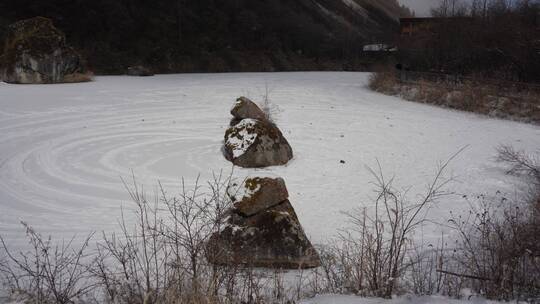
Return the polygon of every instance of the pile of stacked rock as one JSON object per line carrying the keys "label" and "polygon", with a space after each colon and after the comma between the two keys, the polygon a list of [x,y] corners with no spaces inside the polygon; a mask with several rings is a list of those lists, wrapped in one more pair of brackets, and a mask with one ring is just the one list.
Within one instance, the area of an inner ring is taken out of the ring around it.
{"label": "pile of stacked rock", "polygon": [[225,134],[224,145],[224,154],[227,160],[238,166],[248,168],[259,168],[286,164],[293,157],[293,153],[292,149],[280,130],[255,103],[244,97],[240,97],[236,102],[231,111],[233,118]]}
{"label": "pile of stacked rock", "polygon": [[[234,187],[235,193],[229,193],[234,205],[229,211],[225,227],[211,237],[208,243],[209,262],[224,265],[236,265],[243,264],[257,267],[286,268],[294,269],[318,267],[320,263],[319,256],[304,232],[290,202],[285,182],[282,178],[258,177],[249,177],[238,188]],[[245,97],[240,97],[231,111],[233,118],[225,134],[223,151],[226,158],[238,166],[249,168],[258,168],[285,164],[294,156],[291,147],[278,128],[257,105]]]}

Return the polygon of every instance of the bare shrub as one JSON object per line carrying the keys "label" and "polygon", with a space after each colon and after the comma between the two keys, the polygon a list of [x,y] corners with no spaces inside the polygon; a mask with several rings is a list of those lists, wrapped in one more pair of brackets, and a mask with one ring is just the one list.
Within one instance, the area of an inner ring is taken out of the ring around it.
{"label": "bare shrub", "polygon": [[92,72],[87,72],[85,73],[78,73],[68,74],[64,76],[62,81],[65,83],[71,83],[88,82],[92,81],[94,76]]}
{"label": "bare shrub", "polygon": [[450,220],[451,225],[460,235],[458,250],[459,254],[455,256],[457,262],[453,270],[439,270],[442,272],[459,277],[474,291],[479,294],[494,299],[508,300],[513,299],[525,300],[540,296],[540,262],[538,258],[540,254],[540,248],[537,243],[537,237],[540,233],[537,220],[530,222],[529,211],[518,207],[503,197],[500,202],[506,207],[494,207],[492,201],[487,201],[482,197],[478,208],[473,208],[467,216],[456,216]]}
{"label": "bare shrub", "polygon": [[135,212],[137,220],[133,226],[128,226],[123,214],[120,223],[120,234],[114,233],[109,235],[103,234],[103,240],[97,246],[98,254],[93,272],[105,291],[105,295],[110,302],[123,303],[144,303],[146,298],[155,297],[166,288],[170,283],[166,265],[169,261],[170,253],[163,243],[157,231],[160,231],[162,222],[157,219],[155,211],[146,199],[146,195],[133,184],[135,188],[129,190],[131,197],[137,208]]}
{"label": "bare shrub", "polygon": [[272,273],[245,265],[220,266],[207,263],[207,257],[221,252],[209,252],[206,244],[210,236],[221,229],[231,202],[231,177],[219,173],[205,187],[197,180],[192,187],[187,187],[183,181],[180,193],[176,196],[170,196],[161,185],[156,192],[153,200],[149,200],[145,190],[135,180],[130,184],[124,183],[134,203],[134,217],[121,216],[117,233],[106,234],[97,242],[95,250],[87,253],[89,237],[80,249],[74,250],[71,242],[54,246],[51,240],[43,238],[26,225],[32,251],[16,256],[9,251],[6,243],[0,238],[5,257],[0,255],[0,276],[13,295],[20,294],[33,303],[85,303],[78,299],[88,293],[100,296],[99,302],[120,304],[182,303],[289,303],[303,294],[304,282],[302,278],[289,286],[279,269]]}
{"label": "bare shrub", "polygon": [[393,96],[399,96],[406,100],[437,105],[458,110],[471,112],[500,118],[540,124],[540,109],[539,105],[540,97],[538,90],[535,85],[500,81],[477,75],[470,77],[464,77],[453,74],[426,73],[403,70],[398,70],[387,66],[378,68],[369,78],[368,87],[374,91]]}
{"label": "bare shrub", "polygon": [[445,275],[436,271],[442,268],[444,264],[445,249],[444,238],[441,238],[440,243],[435,245],[431,244],[428,245],[422,244],[411,249],[407,257],[407,262],[409,266],[407,273],[408,277],[407,278],[409,287],[414,294],[421,295],[444,294],[443,290],[447,285],[445,279]]}
{"label": "bare shrub", "polygon": [[528,154],[523,151],[517,151],[511,146],[505,145],[501,145],[497,150],[498,154],[497,161],[505,163],[511,167],[508,171],[509,174],[525,174],[531,176],[535,179],[537,183],[540,181],[540,155]]}
{"label": "bare shrub", "polygon": [[422,200],[418,202],[410,202],[405,196],[393,187],[393,179],[386,180],[379,167],[379,173],[372,172],[376,178],[377,196],[375,200],[374,216],[367,216],[365,210],[347,215],[361,236],[360,240],[349,239],[360,251],[362,255],[366,257],[366,282],[370,291],[376,295],[388,298],[392,296],[397,281],[404,271],[405,265],[404,261],[407,250],[411,243],[410,238],[416,227],[422,223],[425,218],[425,213],[434,202],[444,193],[442,190],[447,181],[442,178],[442,173],[448,164],[448,161],[439,168],[435,178],[429,186],[427,191]]}
{"label": "bare shrub", "polygon": [[10,251],[4,239],[0,237],[1,249],[7,258],[0,265],[0,275],[12,294],[18,294],[31,303],[72,303],[75,299],[83,297],[95,287],[88,271],[88,244],[93,234],[87,237],[79,247],[73,245],[74,239],[54,245],[50,237],[46,238],[39,234],[30,226],[23,222],[22,224],[26,230],[26,236],[30,246],[30,250],[16,254]]}
{"label": "bare shrub", "polygon": [[192,187],[187,188],[183,180],[179,196],[169,196],[161,185],[154,201],[149,202],[144,191],[134,180],[132,185],[126,187],[136,207],[136,222],[132,227],[127,225],[123,216],[120,225],[121,234],[104,235],[103,241],[98,247],[99,254],[94,272],[105,290],[109,301],[117,303],[171,303],[177,301],[209,302],[211,297],[216,296],[222,283],[225,272],[206,262],[206,242],[212,233],[218,231],[224,219],[225,211],[229,206],[230,200],[226,194],[231,178],[219,174],[205,187],[201,186],[198,179]]}
{"label": "bare shrub", "polygon": [[456,157],[461,150],[439,166],[433,180],[419,201],[409,200],[405,193],[398,190],[393,186],[394,178],[386,179],[379,165],[378,171],[370,170],[375,180],[374,184],[376,196],[373,200],[373,208],[370,213],[364,207],[345,213],[351,224],[350,229],[340,234],[338,245],[327,247],[321,253],[323,276],[326,280],[326,289],[330,292],[350,292],[358,294],[390,298],[399,286],[398,282],[410,266],[407,259],[410,251],[413,247],[412,237],[417,227],[423,223],[428,211],[439,198],[445,194],[444,188],[450,180],[443,177],[443,173],[450,161]]}
{"label": "bare shrub", "polygon": [[399,94],[399,81],[396,76],[394,72],[386,70],[388,71],[383,71],[370,74],[368,85],[369,88],[374,91],[392,95]]}
{"label": "bare shrub", "polygon": [[508,147],[500,147],[498,159],[510,165],[509,173],[518,174],[534,181],[533,194],[515,201],[502,197],[498,201],[482,196],[477,197],[468,214],[454,215],[448,224],[459,236],[457,240],[442,237],[437,244],[427,244],[412,241],[415,231],[425,221],[428,211],[445,192],[444,188],[450,180],[442,176],[448,165],[463,149],[437,168],[435,176],[422,196],[414,200],[408,198],[407,193],[394,188],[394,178],[387,179],[380,168],[371,171],[374,178],[375,196],[371,202],[372,208],[360,207],[344,214],[350,222],[349,230],[340,232],[334,242],[319,247],[322,267],[294,273],[294,278],[287,277],[282,270],[265,271],[246,265],[221,266],[209,264],[206,258],[221,252],[210,252],[206,242],[212,234],[222,229],[234,191],[230,176],[218,174],[205,186],[198,181],[190,188],[183,181],[179,195],[170,195],[160,184],[151,201],[134,178],[130,185],[125,184],[134,204],[134,218],[121,216],[118,232],[103,236],[93,252],[88,250],[89,236],[78,249],[70,242],[53,245],[51,239],[45,239],[25,224],[32,251],[18,255],[12,254],[1,237],[0,274],[12,293],[22,294],[35,303],[76,303],[82,297],[92,294],[103,296],[102,302],[119,304],[126,303],[290,303],[304,297],[322,293],[347,293],[388,298],[395,294],[407,292],[422,295],[440,294],[461,298],[463,289],[494,299],[530,300],[540,297],[540,246],[537,241],[540,230],[540,202],[538,194],[538,158]]}
{"label": "bare shrub", "polygon": [[270,97],[272,90],[266,82],[264,91],[261,96],[261,100],[260,107],[263,112],[265,115],[267,120],[273,123],[277,123],[277,117],[280,110],[279,109],[278,105],[273,102],[272,101]]}
{"label": "bare shrub", "polygon": [[349,243],[344,243],[340,240],[332,244],[321,246],[318,250],[321,262],[321,267],[313,271],[314,273],[312,277],[311,288],[315,293],[323,292],[332,293],[359,293],[364,291],[363,281],[363,276],[365,271],[363,261],[363,257],[357,251],[355,247],[351,247]]}
{"label": "bare shrub", "polygon": [[476,293],[492,299],[507,300],[513,299],[524,300],[538,299],[540,295],[540,245],[537,240],[540,233],[540,219],[538,205],[540,200],[538,166],[537,157],[515,150],[508,146],[503,146],[498,149],[499,153],[498,160],[509,165],[509,173],[518,174],[532,181],[531,193],[520,194],[513,200],[499,194],[494,198],[481,195],[475,198],[468,213],[463,215],[454,214],[449,221],[450,226],[457,232],[459,236],[455,253],[452,258],[453,264],[449,267],[440,267],[439,272],[453,276],[459,279]]}

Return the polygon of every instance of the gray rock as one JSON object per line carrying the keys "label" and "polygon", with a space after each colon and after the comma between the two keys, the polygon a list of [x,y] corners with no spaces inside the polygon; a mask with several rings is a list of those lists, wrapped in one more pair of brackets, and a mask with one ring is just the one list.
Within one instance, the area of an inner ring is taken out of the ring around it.
{"label": "gray rock", "polygon": [[255,177],[253,178],[249,178],[245,180],[242,191],[237,192],[242,196],[238,198],[233,198],[234,207],[236,212],[244,216],[251,216],[283,202],[288,199],[288,192],[284,180],[281,178],[265,178]]}
{"label": "gray rock", "polygon": [[90,77],[86,73],[82,58],[77,51],[66,45],[65,35],[55,27],[50,19],[38,17],[17,22],[9,26],[4,47],[4,54],[0,60],[1,74],[3,81],[10,83],[33,84],[89,81]]}
{"label": "gray rock", "polygon": [[250,168],[256,168],[280,165],[286,164],[293,156],[293,152],[288,142],[278,128],[270,122],[247,118],[242,120],[237,124],[229,128],[225,133],[223,153],[226,159],[241,167]]}
{"label": "gray rock", "polygon": [[320,259],[315,249],[305,234],[289,201],[287,200],[280,204],[267,209],[249,217],[233,214],[229,219],[224,229],[218,233],[212,235],[207,245],[207,258],[212,263],[220,265],[236,265],[240,264],[256,267],[298,269],[311,268],[320,266]]}
{"label": "gray rock", "polygon": [[244,119],[248,118],[255,119],[263,121],[268,121],[268,117],[254,102],[249,99],[245,97],[239,97],[231,110],[231,114],[234,118],[231,122],[231,126],[235,124]]}

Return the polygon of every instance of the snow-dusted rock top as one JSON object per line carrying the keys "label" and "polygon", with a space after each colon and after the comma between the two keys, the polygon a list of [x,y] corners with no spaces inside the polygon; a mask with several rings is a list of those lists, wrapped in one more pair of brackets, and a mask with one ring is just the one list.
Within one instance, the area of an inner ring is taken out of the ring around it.
{"label": "snow-dusted rock top", "polygon": [[231,132],[227,137],[225,141],[226,146],[230,147],[233,157],[237,158],[243,155],[251,146],[255,141],[257,137],[257,133],[248,131],[253,129],[257,123],[257,121],[253,119],[244,119],[233,128],[237,130],[237,132]]}
{"label": "snow-dusted rock top", "polygon": [[223,153],[226,159],[230,161],[235,165],[245,168],[260,168],[283,165],[287,164],[293,157],[293,150],[278,127],[271,122],[265,119],[262,120],[250,118],[244,118],[238,122],[236,116],[231,122],[231,126],[226,130],[224,140]]}

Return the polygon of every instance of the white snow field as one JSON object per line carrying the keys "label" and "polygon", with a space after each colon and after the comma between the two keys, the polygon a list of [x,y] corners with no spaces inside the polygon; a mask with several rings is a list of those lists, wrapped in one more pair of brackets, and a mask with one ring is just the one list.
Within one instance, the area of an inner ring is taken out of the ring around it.
{"label": "white snow field", "polygon": [[[122,205],[126,211],[132,207],[120,177],[130,178],[131,170],[151,195],[159,179],[172,195],[179,189],[182,176],[190,185],[200,173],[202,181],[210,178],[213,170],[229,172],[233,166],[223,158],[220,149],[225,130],[231,117],[229,111],[236,98],[242,94],[259,101],[268,86],[271,100],[278,105],[277,123],[294,149],[295,157],[287,166],[258,170],[282,176],[287,184],[292,202],[307,233],[315,243],[324,242],[346,224],[342,211],[369,204],[373,179],[366,167],[376,167],[378,159],[386,175],[395,175],[398,187],[409,188],[409,197],[414,198],[433,177],[438,162],[443,161],[464,146],[469,147],[451,163],[447,175],[456,178],[447,188],[456,194],[444,197],[428,214],[432,221],[445,222],[450,211],[460,211],[468,205],[461,195],[494,194],[497,190],[512,196],[523,185],[517,178],[505,175],[504,167],[494,161],[495,148],[502,143],[532,152],[540,148],[540,127],[532,125],[494,119],[406,101],[372,92],[366,88],[368,73],[314,72],[310,73],[262,73],[161,75],[147,78],[125,77],[98,77],[91,83],[51,85],[10,85],[0,82],[0,233],[13,248],[23,244],[24,231],[19,221],[28,222],[44,235],[52,235],[55,239],[86,235],[90,231],[112,231],[116,227]],[[442,228],[431,225],[416,237],[427,239],[439,236]],[[235,169],[236,176],[252,174],[255,170]]]}
{"label": "white snow field", "polygon": [[327,295],[320,295],[310,299],[301,300],[299,304],[464,304],[468,303],[479,304],[489,304],[504,303],[502,302],[492,301],[481,298],[476,298],[459,300],[436,296],[402,296],[391,299],[369,298],[365,298],[356,296],[344,295],[335,295],[329,294]]}

